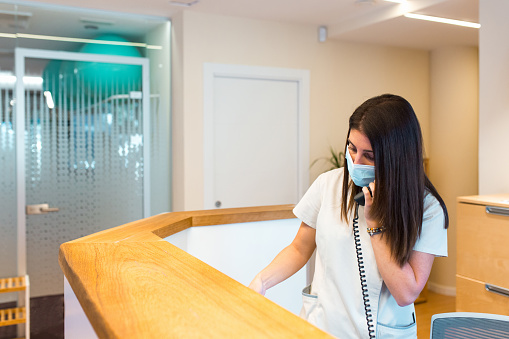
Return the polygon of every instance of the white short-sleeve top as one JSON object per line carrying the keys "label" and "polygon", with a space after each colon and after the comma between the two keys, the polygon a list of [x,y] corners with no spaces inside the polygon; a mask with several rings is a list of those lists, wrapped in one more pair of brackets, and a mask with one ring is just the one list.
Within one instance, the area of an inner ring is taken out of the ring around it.
{"label": "white short-sleeve top", "polygon": [[[317,178],[294,209],[294,213],[302,222],[316,229],[316,258],[314,275],[311,287],[303,295],[303,308],[300,314],[316,326],[339,338],[368,338],[368,333],[352,227],[353,214],[349,217],[350,225],[341,219],[341,197],[343,174],[343,168],[324,173]],[[414,305],[399,307],[387,288],[378,270],[369,235],[365,230],[366,226],[363,207],[359,207],[359,218],[360,240],[365,267],[370,306],[377,338],[416,338],[416,329]],[[425,197],[422,231],[415,245],[414,250],[440,256],[447,256],[447,231],[444,227],[444,212],[436,198],[428,192]]]}

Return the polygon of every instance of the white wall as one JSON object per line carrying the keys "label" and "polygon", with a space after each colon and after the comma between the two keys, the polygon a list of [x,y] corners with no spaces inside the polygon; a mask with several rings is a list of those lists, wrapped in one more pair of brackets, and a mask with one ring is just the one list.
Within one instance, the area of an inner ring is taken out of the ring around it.
{"label": "white wall", "polygon": [[477,195],[478,181],[478,51],[476,47],[444,47],[431,52],[431,106],[430,127],[431,131],[430,147],[428,151],[430,179],[441,195],[447,205],[450,221],[448,233],[448,258],[436,258],[430,278],[429,287],[434,291],[449,295],[455,295],[456,251],[456,197],[466,195]]}
{"label": "white wall", "polygon": [[509,0],[480,0],[480,24],[481,22],[479,49],[480,86],[479,139],[479,194],[486,194],[505,193],[509,192],[509,55],[509,41],[505,37],[509,29],[509,22],[507,13],[509,13]]}
{"label": "white wall", "polygon": [[[380,94],[390,92],[404,96],[412,103],[420,120],[425,140],[425,145],[429,144],[429,53],[425,51],[329,41],[318,43],[316,27],[311,25],[298,25],[189,12],[185,12],[172,19],[173,59],[173,180],[174,184],[173,197],[174,211],[203,209],[203,76],[202,71],[204,62],[302,69],[310,70],[311,87],[310,94],[310,160],[328,155],[329,144],[343,149],[348,125],[348,118],[356,107],[369,97]],[[311,169],[310,178],[311,183],[326,167],[315,166]]]}
{"label": "white wall", "polygon": [[64,338],[83,339],[96,339],[98,337],[88,319],[75,294],[66,277],[64,275]]}
{"label": "white wall", "polygon": [[[300,220],[296,219],[275,220],[224,225],[192,227],[164,239],[176,246],[246,286],[252,281],[256,274],[268,265],[280,251],[291,243],[300,226]],[[265,296],[279,305],[294,313],[299,315],[302,306],[301,291],[307,285],[306,266],[286,280],[268,290]]]}

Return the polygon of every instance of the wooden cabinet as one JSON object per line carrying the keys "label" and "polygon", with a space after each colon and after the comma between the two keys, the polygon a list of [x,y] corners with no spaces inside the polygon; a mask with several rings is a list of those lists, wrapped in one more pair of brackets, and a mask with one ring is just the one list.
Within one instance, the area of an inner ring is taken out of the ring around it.
{"label": "wooden cabinet", "polygon": [[509,315],[509,193],[500,195],[459,197],[457,209],[457,263],[456,286],[456,312],[477,312]]}

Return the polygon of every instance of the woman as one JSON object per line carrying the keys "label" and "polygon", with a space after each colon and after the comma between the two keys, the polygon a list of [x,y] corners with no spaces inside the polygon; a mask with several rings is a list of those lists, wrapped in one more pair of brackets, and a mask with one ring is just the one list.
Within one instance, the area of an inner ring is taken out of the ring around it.
{"label": "woman", "polygon": [[[318,177],[295,208],[294,213],[302,222],[296,237],[250,284],[250,288],[262,294],[269,288],[286,279],[303,267],[316,248],[315,272],[311,286],[304,289],[301,315],[313,324],[339,338],[366,338],[370,337],[383,338],[416,338],[415,312],[413,303],[425,285],[435,256],[447,256],[447,240],[448,214],[443,200],[424,173],[421,129],[416,116],[410,104],[402,97],[386,94],[368,100],[356,109],[350,118],[345,150],[346,167],[330,171]],[[362,190],[366,204],[358,208],[358,241],[363,262],[361,268],[367,290],[367,299],[363,299],[355,239],[352,225],[357,207],[353,197]]]}

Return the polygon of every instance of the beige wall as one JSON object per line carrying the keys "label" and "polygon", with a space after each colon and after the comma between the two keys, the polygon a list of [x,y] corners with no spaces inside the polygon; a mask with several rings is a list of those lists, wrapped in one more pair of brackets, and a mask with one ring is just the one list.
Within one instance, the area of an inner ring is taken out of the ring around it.
{"label": "beige wall", "polygon": [[[303,69],[310,70],[310,160],[327,155],[329,144],[339,148],[343,147],[347,129],[348,117],[361,102],[372,96],[388,92],[402,95],[411,102],[419,117],[427,147],[429,136],[429,52],[407,49],[344,43],[329,41],[322,43],[317,42],[317,30],[315,26],[284,24],[273,22],[187,12],[172,20],[173,42],[173,180],[174,184],[173,205],[175,211],[203,209],[203,62]],[[312,167],[310,181],[314,180],[325,167]]]}
{"label": "beige wall", "polygon": [[509,31],[509,22],[506,17],[509,10],[509,0],[480,0],[480,22],[482,26],[479,38],[480,60],[480,106],[479,129],[479,194],[509,193],[509,153],[508,149],[509,141],[509,42],[502,36]]}
{"label": "beige wall", "polygon": [[430,127],[431,133],[429,155],[430,178],[444,200],[448,208],[450,220],[448,235],[448,243],[449,257],[436,259],[434,265],[429,284],[430,288],[441,293],[455,295],[456,251],[456,197],[464,195],[475,195],[478,191],[478,80],[478,49],[471,47],[448,47],[435,50],[431,53],[431,106]]}

